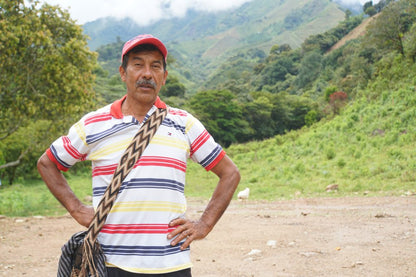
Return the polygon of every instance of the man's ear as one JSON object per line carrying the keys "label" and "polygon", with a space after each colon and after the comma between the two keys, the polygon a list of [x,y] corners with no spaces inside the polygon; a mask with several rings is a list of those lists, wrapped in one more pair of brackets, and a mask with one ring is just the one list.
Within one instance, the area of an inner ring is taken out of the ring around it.
{"label": "man's ear", "polygon": [[167,78],[168,74],[168,73],[167,69],[164,73],[164,78],[163,85],[167,84],[166,83]]}
{"label": "man's ear", "polygon": [[126,78],[126,73],[125,69],[121,66],[119,66],[119,70],[120,76],[123,82],[125,82]]}

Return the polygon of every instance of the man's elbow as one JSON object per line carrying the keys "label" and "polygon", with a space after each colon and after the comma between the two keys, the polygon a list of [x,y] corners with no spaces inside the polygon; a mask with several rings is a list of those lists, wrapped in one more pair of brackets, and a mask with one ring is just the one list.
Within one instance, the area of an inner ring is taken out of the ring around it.
{"label": "man's elbow", "polygon": [[37,162],[37,169],[39,173],[41,173],[49,166],[51,162],[49,158],[46,154],[46,151],[45,153],[41,155]]}
{"label": "man's elbow", "polygon": [[236,190],[240,181],[241,177],[241,175],[239,170],[235,165],[231,172],[231,177],[230,177],[232,181],[231,182],[232,186],[233,184],[233,189]]}

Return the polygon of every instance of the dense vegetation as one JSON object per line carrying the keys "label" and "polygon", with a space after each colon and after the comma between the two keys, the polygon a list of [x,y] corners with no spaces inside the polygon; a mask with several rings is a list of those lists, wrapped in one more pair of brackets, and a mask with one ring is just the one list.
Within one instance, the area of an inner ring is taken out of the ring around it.
{"label": "dense vegetation", "polygon": [[65,131],[69,123],[74,121],[82,113],[94,106],[94,92],[93,87],[94,81],[93,68],[97,66],[95,53],[88,50],[86,39],[81,27],[77,25],[70,19],[69,14],[55,7],[48,5],[39,6],[35,3],[26,7],[23,0],[12,1],[0,0],[0,151],[0,178],[11,184],[16,177],[38,176],[35,170],[35,162],[39,156],[42,148],[46,148],[50,143],[52,138]]}
{"label": "dense vegetation", "polygon": [[[255,49],[239,53],[230,59],[195,93],[189,93],[178,77],[172,74],[162,96],[168,103],[192,111],[224,146],[229,146],[227,151],[240,168],[243,177],[241,187],[251,187],[254,198],[273,199],[293,197],[300,195],[320,195],[328,184],[338,184],[340,192],[348,194],[361,192],[402,194],[415,191],[416,171],[414,148],[416,144],[416,34],[416,6],[413,0],[391,1],[368,26],[366,35],[348,42],[342,47],[329,51],[330,47],[346,33],[363,21],[362,17],[349,16],[335,28],[319,35],[312,36],[305,41],[300,48],[293,49],[288,45],[274,45],[268,54]],[[21,128],[0,141],[0,157],[5,164],[13,161],[28,148],[28,140],[39,144],[30,148],[32,154],[17,167],[9,167],[1,171],[3,181],[12,179],[16,183],[25,183],[27,178],[33,176],[35,159],[56,134],[54,129],[49,137],[35,128],[37,123],[55,119],[38,117],[42,112],[31,114],[33,122],[23,116]],[[99,58],[100,66],[96,66],[92,55],[81,47],[82,53],[91,60],[87,63],[97,76],[95,87],[101,104],[119,97],[124,93],[123,84],[106,70],[105,61]],[[196,165],[190,164],[187,195],[208,197],[215,183],[206,173],[195,169]],[[9,207],[14,200],[22,198],[18,193],[1,188],[0,207]],[[76,118],[81,111],[68,110],[71,103],[81,109],[87,108],[69,98],[65,107],[70,113],[66,119]],[[2,83],[1,92],[3,101],[10,88],[17,90],[17,85],[27,88],[16,80],[7,87]],[[2,109],[1,123],[5,126],[11,126],[7,116],[17,114],[7,109]],[[107,50],[111,54],[112,44],[98,49],[101,58]],[[82,91],[90,93],[86,96],[89,100],[95,92],[89,90],[87,82]],[[174,57],[170,57],[171,67],[179,66]],[[2,75],[9,72],[2,66]],[[48,95],[50,101],[59,99]],[[5,16],[4,7],[0,16]],[[4,108],[8,102],[1,102]],[[28,132],[33,134],[29,140]]]}

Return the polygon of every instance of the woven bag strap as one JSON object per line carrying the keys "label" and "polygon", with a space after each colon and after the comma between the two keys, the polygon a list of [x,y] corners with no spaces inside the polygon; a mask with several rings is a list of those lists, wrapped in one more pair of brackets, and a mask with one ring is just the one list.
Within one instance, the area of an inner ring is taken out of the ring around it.
{"label": "woven bag strap", "polygon": [[167,114],[167,109],[156,109],[154,113],[148,118],[137,133],[121,158],[113,176],[111,183],[107,188],[96,210],[94,218],[89,227],[88,232],[93,240],[95,240],[106,220],[108,214],[111,209],[123,181],[126,176],[127,176],[138,160]]}
{"label": "woven bag strap", "polygon": [[167,109],[156,109],[154,113],[146,120],[125,151],[116,169],[111,182],[108,186],[98,206],[93,219],[88,229],[88,232],[84,239],[84,258],[88,259],[84,265],[88,267],[90,271],[94,271],[95,267],[91,259],[96,239],[101,229],[104,225],[108,214],[113,206],[119,190],[124,179],[127,176],[138,160],[167,114]]}

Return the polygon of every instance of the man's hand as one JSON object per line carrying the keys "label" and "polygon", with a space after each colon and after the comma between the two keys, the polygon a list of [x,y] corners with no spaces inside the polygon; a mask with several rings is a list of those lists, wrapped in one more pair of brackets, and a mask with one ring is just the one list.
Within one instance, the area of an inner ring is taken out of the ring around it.
{"label": "man's hand", "polygon": [[188,248],[192,241],[205,238],[215,225],[222,215],[229,204],[234,193],[238,185],[240,179],[240,175],[238,169],[227,155],[216,165],[212,168],[212,172],[216,174],[219,178],[219,181],[215,190],[206,208],[199,221],[193,221],[183,218],[179,218],[172,220],[169,224],[170,227],[178,227],[166,237],[169,239],[175,238],[171,243],[172,246],[176,245],[184,239],[186,239],[181,248],[181,250]]}
{"label": "man's hand", "polygon": [[176,238],[170,244],[174,246],[184,239],[186,239],[182,245],[181,250],[188,248],[192,241],[202,239],[206,237],[211,230],[209,226],[200,221],[192,221],[188,219],[183,218],[179,218],[172,220],[169,224],[170,227],[178,227],[168,235],[168,239]]}

